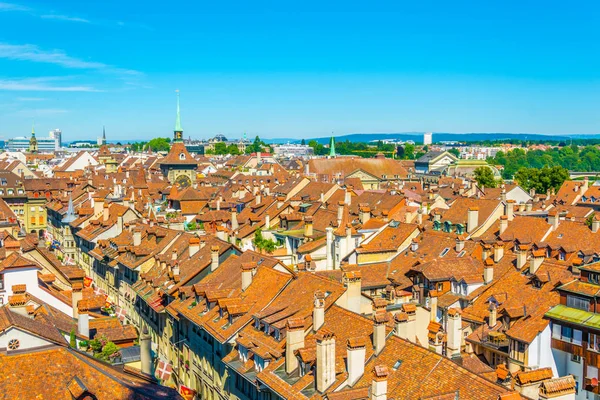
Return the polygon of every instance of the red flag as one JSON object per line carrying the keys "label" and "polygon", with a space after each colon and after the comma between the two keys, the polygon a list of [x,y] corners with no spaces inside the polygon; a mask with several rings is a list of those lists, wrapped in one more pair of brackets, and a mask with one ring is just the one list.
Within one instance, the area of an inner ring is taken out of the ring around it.
{"label": "red flag", "polygon": [[183,385],[181,385],[180,388],[180,393],[184,399],[188,400],[192,400],[194,397],[196,393],[194,390]]}
{"label": "red flag", "polygon": [[92,278],[88,277],[84,277],[84,287],[91,287],[93,280]]}

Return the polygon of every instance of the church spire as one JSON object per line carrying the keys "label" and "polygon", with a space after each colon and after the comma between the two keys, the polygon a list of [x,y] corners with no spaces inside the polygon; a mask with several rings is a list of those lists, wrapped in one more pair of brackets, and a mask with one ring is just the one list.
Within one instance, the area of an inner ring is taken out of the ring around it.
{"label": "church spire", "polygon": [[32,137],[35,137],[35,131],[34,127],[35,125],[36,124],[32,123],[32,129],[31,133]]}
{"label": "church spire", "polygon": [[106,142],[105,126],[103,126],[103,132],[102,141],[102,145],[106,145],[107,141]]}
{"label": "church spire", "polygon": [[74,221],[77,217],[75,214],[74,209],[72,198],[71,194],[70,193],[67,211],[61,222],[65,224],[69,224],[69,223]]}
{"label": "church spire", "polygon": [[174,141],[179,142],[183,140],[183,135],[182,137],[183,132],[182,125],[181,127],[180,109],[179,90],[176,90],[177,96],[177,106],[175,127],[174,134]]}
{"label": "church spire", "polygon": [[332,136],[330,140],[330,152],[329,156],[333,158],[336,156],[335,145],[335,140],[333,136]]}

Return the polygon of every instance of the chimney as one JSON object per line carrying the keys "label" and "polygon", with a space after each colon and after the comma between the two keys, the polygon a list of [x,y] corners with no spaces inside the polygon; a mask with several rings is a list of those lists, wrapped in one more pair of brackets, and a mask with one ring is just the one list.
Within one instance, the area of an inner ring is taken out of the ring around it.
{"label": "chimney", "polygon": [[347,370],[348,374],[347,383],[351,388],[363,375],[366,356],[366,340],[362,337],[357,337],[347,339]]}
{"label": "chimney", "polygon": [[384,309],[384,311],[376,312],[374,314],[374,319],[373,344],[375,355],[379,355],[385,346],[386,340],[386,326],[389,319],[387,314]]}
{"label": "chimney", "polygon": [[136,227],[133,232],[133,246],[140,246],[141,244],[141,238],[142,234],[141,229],[140,229]]}
{"label": "chimney", "polygon": [[447,326],[447,356],[451,358],[455,356],[460,356],[461,352],[462,342],[462,320],[460,311],[457,307],[448,309]]}
{"label": "chimney", "polygon": [[200,249],[204,248],[206,245],[206,240],[204,237],[200,239]]}
{"label": "chimney", "polygon": [[172,253],[171,260],[177,260],[178,256],[177,250],[173,249],[175,250],[172,250]]}
{"label": "chimney", "polygon": [[430,291],[429,305],[430,309],[430,321],[436,322],[437,318],[438,302],[437,291]]}
{"label": "chimney", "polygon": [[278,197],[277,198],[277,209],[281,209],[283,206],[285,199],[284,197],[280,196]]}
{"label": "chimney", "polygon": [[103,221],[108,221],[110,213],[109,209],[109,205],[108,203],[104,203],[103,208]]}
{"label": "chimney", "polygon": [[148,329],[146,325],[144,325],[139,340],[140,346],[141,368],[142,373],[152,376],[152,368],[151,345],[151,337],[149,334]]}
{"label": "chimney", "polygon": [[499,230],[499,235],[501,235],[504,233],[508,226],[508,217],[504,215],[500,217]]}
{"label": "chimney", "polygon": [[214,272],[219,266],[219,246],[217,246],[213,245],[212,247],[211,245],[211,267],[210,265],[211,272]]}
{"label": "chimney", "polygon": [[506,201],[506,189],[504,185],[503,184],[501,191],[501,201]]}
{"label": "chimney", "polygon": [[77,319],[79,314],[78,309],[78,305],[79,301],[83,299],[83,291],[82,293],[83,285],[80,283],[74,283],[72,286],[72,302],[73,318]]}
{"label": "chimney", "polygon": [[324,323],[325,298],[324,292],[317,290],[314,295],[313,321],[313,331],[316,332],[321,328]]}
{"label": "chimney", "polygon": [[387,367],[383,365],[379,365],[374,367],[373,373],[374,379],[373,377],[370,393],[370,400],[387,400],[387,378],[389,373]]}
{"label": "chimney", "polygon": [[535,188],[531,188],[529,192],[530,197],[533,199],[536,197],[536,192]]}
{"label": "chimney", "polygon": [[313,235],[313,218],[310,216],[305,216],[304,219],[304,237],[312,237]]}
{"label": "chimney", "polygon": [[434,221],[436,222],[440,222],[441,220],[441,214],[437,211],[435,211],[434,214]]}
{"label": "chimney", "polygon": [[301,318],[291,318],[287,320],[286,327],[286,339],[285,362],[285,370],[287,374],[292,374],[298,367],[298,360],[294,352],[296,350],[304,348],[304,320]]}
{"label": "chimney", "polygon": [[479,223],[479,208],[477,207],[471,207],[468,209],[467,226],[467,233],[471,233],[478,227]]}
{"label": "chimney", "polygon": [[411,244],[410,248],[412,252],[416,252],[417,251],[419,247],[419,243],[415,240],[417,239],[413,239],[411,242]]}
{"label": "chimney", "polygon": [[270,227],[270,217],[266,212],[265,215],[265,223],[264,228],[268,230]]}
{"label": "chimney", "polygon": [[497,322],[497,307],[495,303],[491,302],[490,301],[489,308],[489,317],[488,324],[490,328],[496,327],[495,326]]}
{"label": "chimney", "polygon": [[[395,335],[403,339],[411,341],[411,336],[409,335],[408,326],[409,328],[408,320],[408,316],[406,312],[399,312],[394,315],[395,329]],[[414,341],[414,336],[412,338]]]}
{"label": "chimney", "polygon": [[89,312],[88,308],[87,301],[81,301],[78,306],[78,312],[77,325],[78,333],[83,336],[89,338],[90,333],[89,328]]}
{"label": "chimney", "polygon": [[548,214],[547,221],[551,226],[552,224],[552,230],[554,231],[558,228],[559,222],[559,216],[556,210],[550,210]]}
{"label": "chimney", "polygon": [[527,262],[527,249],[526,247],[522,245],[518,245],[518,247],[516,251],[516,257],[517,255],[516,262],[516,266],[518,270],[520,270],[524,267]]}
{"label": "chimney", "polygon": [[334,333],[326,329],[322,329],[317,332],[316,337],[316,388],[319,393],[324,393],[335,381],[335,337]]}
{"label": "chimney", "polygon": [[504,253],[504,243],[500,241],[494,245],[494,262],[498,263],[503,257]]}
{"label": "chimney", "polygon": [[359,218],[362,225],[366,224],[369,220],[371,216],[370,209],[370,207],[364,206],[362,207],[360,207],[359,214]]}
{"label": "chimney", "polygon": [[514,219],[514,209],[515,201],[513,200],[507,200],[506,203],[506,215],[508,220],[511,221]]}
{"label": "chimney", "polygon": [[351,194],[350,190],[347,189],[349,188],[346,188],[344,200],[344,203],[348,205],[351,205]]}
{"label": "chimney", "polygon": [[256,195],[255,199],[256,201],[256,205],[257,205],[261,204],[262,200],[262,196],[260,192],[259,191]]}
{"label": "chimney", "polygon": [[337,226],[339,227],[341,223],[343,216],[344,206],[344,202],[340,201],[338,204],[337,215]]}
{"label": "chimney", "polygon": [[465,238],[463,235],[459,235],[456,238],[455,252],[460,253],[464,248],[465,242]]}
{"label": "chimney", "polygon": [[598,220],[596,214],[594,214],[591,225],[591,229],[593,233],[597,233],[600,229],[600,220]]}
{"label": "chimney", "polygon": [[326,270],[332,270],[333,268],[333,228],[329,226],[329,227],[326,228]]}
{"label": "chimney", "polygon": [[239,226],[237,218],[237,210],[234,206],[231,211],[231,229],[235,231],[236,230],[240,227]]}
{"label": "chimney", "polygon": [[361,313],[361,271],[346,271],[343,276],[344,284],[346,288],[347,308],[350,311],[359,314]]}
{"label": "chimney", "polygon": [[194,238],[190,238],[189,243],[189,248],[188,246],[189,252],[189,256],[190,258],[194,256],[200,249],[200,239],[197,237],[192,237]]}
{"label": "chimney", "polygon": [[257,263],[255,262],[248,262],[246,263],[242,263],[241,267],[242,271],[242,290],[244,291],[249,287],[252,282],[253,277],[256,273],[257,267]]}
{"label": "chimney", "polygon": [[104,205],[104,200],[102,199],[94,199],[92,196],[92,200],[94,209],[94,215],[99,216],[99,214],[103,211]]}
{"label": "chimney", "polygon": [[180,270],[179,263],[175,263],[172,268],[173,275],[175,276],[179,276],[180,274]]}
{"label": "chimney", "polygon": [[493,279],[494,269],[494,261],[493,261],[489,258],[484,261],[483,278],[485,286],[491,283]]}
{"label": "chimney", "polygon": [[532,252],[532,257],[530,261],[530,266],[529,273],[533,275],[535,274],[545,259],[545,250],[543,249],[539,249]]}
{"label": "chimney", "polygon": [[216,205],[216,210],[218,211],[220,210],[221,198],[219,198],[218,200],[217,198]]}
{"label": "chimney", "polygon": [[525,206],[526,206],[526,210],[527,212],[531,212],[533,207],[533,203],[530,201],[528,201]]}

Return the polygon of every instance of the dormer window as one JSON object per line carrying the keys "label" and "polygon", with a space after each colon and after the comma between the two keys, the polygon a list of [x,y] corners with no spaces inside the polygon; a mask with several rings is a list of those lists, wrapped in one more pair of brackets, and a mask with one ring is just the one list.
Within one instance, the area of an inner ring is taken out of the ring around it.
{"label": "dormer window", "polygon": [[182,153],[180,153],[179,158],[181,160],[185,160],[185,155],[182,151]]}

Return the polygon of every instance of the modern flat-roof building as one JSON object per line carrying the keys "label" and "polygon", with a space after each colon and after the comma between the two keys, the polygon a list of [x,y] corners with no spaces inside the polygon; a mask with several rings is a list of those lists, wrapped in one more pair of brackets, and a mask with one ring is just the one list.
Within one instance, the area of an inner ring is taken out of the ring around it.
{"label": "modern flat-roof building", "polygon": [[313,154],[313,148],[307,145],[295,144],[282,144],[274,147],[273,151],[275,155],[282,156],[307,156]]}
{"label": "modern flat-roof building", "polygon": [[[42,138],[44,137],[36,138],[37,142],[37,152],[53,152],[60,148],[59,141],[60,143],[60,136],[52,138],[50,137]],[[23,137],[16,137],[8,140],[5,147],[9,151],[28,151],[30,144],[30,138],[22,136]]]}

